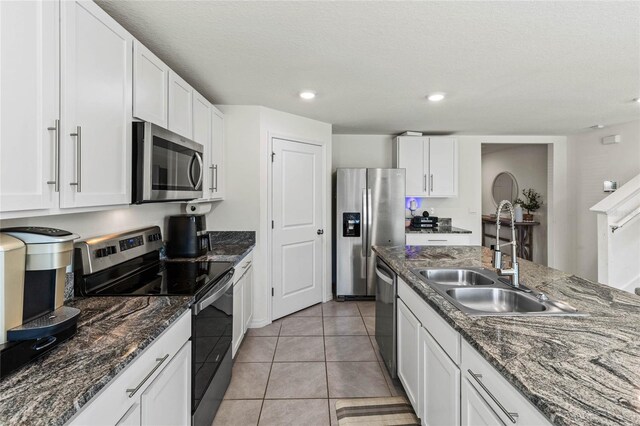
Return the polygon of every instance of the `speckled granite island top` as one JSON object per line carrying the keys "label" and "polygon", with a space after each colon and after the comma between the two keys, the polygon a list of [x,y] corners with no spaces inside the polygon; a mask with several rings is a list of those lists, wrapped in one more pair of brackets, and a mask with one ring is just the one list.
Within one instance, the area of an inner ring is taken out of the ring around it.
{"label": "speckled granite island top", "polygon": [[66,304],[81,309],[77,335],[45,356],[0,381],[0,425],[63,425],[122,370],[128,365],[185,311],[189,308],[191,297],[102,297],[74,299]]}
{"label": "speckled granite island top", "polygon": [[491,250],[481,247],[452,247],[401,246],[397,247],[374,247],[374,251],[383,259],[432,307],[516,388],[555,425],[640,425],[640,297],[524,260],[519,259],[522,282],[529,286],[570,304],[589,315],[582,317],[470,317],[461,312],[421,281],[409,270],[416,267],[483,266],[491,269]]}

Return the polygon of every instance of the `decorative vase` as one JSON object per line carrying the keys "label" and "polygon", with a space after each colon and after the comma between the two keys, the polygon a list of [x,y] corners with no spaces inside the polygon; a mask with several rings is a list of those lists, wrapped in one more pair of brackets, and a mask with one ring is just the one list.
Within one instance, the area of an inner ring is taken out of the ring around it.
{"label": "decorative vase", "polygon": [[533,218],[533,214],[527,213],[528,214],[523,214],[523,220],[528,222],[532,222],[534,220]]}
{"label": "decorative vase", "polygon": [[515,221],[518,222],[522,222],[523,220],[523,212],[522,207],[518,204],[516,204],[514,209]]}

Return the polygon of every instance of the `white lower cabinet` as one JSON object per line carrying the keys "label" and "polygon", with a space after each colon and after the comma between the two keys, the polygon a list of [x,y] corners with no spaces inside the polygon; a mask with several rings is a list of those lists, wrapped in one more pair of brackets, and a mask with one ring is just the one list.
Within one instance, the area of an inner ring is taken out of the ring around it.
{"label": "white lower cabinet", "polygon": [[421,328],[420,322],[400,299],[398,299],[397,306],[397,371],[398,377],[403,385],[408,398],[413,406],[415,411],[419,412],[418,406],[419,398],[419,374],[417,374],[420,368],[419,361],[419,336]]}
{"label": "white lower cabinet", "polygon": [[164,369],[141,395],[141,417],[143,425],[186,425],[190,424],[191,400],[190,396],[191,386],[191,345],[188,341],[173,358]]}
{"label": "white lower cabinet", "polygon": [[451,426],[461,425],[466,426],[499,425],[537,426],[550,425],[549,421],[515,388],[473,348],[432,308],[423,300],[399,276],[398,281],[398,298],[397,331],[398,375],[404,387],[408,397],[423,425],[434,426],[446,425]]}
{"label": "white lower cabinet", "polygon": [[129,425],[153,426],[158,425],[190,425],[191,405],[191,316],[190,309],[167,329],[128,366],[95,396],[68,423],[74,426]]}
{"label": "white lower cabinet", "polygon": [[243,339],[253,315],[253,269],[252,267],[253,253],[249,252],[234,268],[233,313],[232,336],[232,357],[234,357]]}
{"label": "white lower cabinet", "polygon": [[466,378],[462,380],[461,402],[462,408],[462,426],[501,426],[505,424],[498,418],[496,414],[475,389]]}
{"label": "white lower cabinet", "polygon": [[420,328],[420,364],[419,368],[420,392],[419,414],[423,425],[435,426],[442,425],[460,425],[460,369],[447,355],[425,328]]}

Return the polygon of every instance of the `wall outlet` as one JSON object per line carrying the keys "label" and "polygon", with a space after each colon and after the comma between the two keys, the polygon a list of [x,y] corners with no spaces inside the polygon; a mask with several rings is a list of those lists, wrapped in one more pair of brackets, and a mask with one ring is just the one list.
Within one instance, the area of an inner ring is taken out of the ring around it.
{"label": "wall outlet", "polygon": [[614,192],[617,190],[618,186],[617,181],[604,181],[603,184],[603,191],[607,193]]}

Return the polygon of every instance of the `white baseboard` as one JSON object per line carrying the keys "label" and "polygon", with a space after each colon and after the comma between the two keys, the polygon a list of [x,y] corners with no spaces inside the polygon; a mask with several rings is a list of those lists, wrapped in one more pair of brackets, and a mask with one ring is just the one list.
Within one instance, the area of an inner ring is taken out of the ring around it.
{"label": "white baseboard", "polygon": [[261,328],[268,325],[272,323],[272,321],[267,319],[259,319],[257,320],[253,320],[249,322],[248,328]]}

